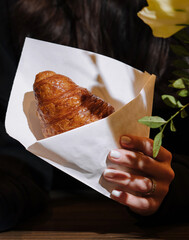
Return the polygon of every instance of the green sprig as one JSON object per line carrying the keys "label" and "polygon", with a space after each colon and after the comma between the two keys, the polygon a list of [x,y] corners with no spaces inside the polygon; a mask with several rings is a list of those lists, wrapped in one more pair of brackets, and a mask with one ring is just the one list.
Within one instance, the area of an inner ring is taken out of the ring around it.
{"label": "green sprig", "polygon": [[160,129],[159,133],[155,136],[153,146],[153,157],[156,158],[159,152],[161,145],[162,145],[163,133],[167,125],[170,123],[170,130],[174,132],[176,131],[173,120],[178,114],[183,112],[184,110],[184,117],[187,117],[187,112],[186,114],[185,108],[189,106],[189,103],[187,103],[187,104],[183,106],[173,115],[167,120],[165,120],[162,118],[158,116],[146,116],[138,120],[141,123],[148,126],[148,127],[153,128],[160,128]]}
{"label": "green sprig", "polygon": [[[175,67],[175,71],[172,72],[178,78],[175,80],[171,80],[168,86],[175,89],[177,94],[179,98],[184,98],[189,97],[189,62],[187,58],[189,57],[189,33],[187,28],[181,31],[177,32],[174,36],[174,38],[177,43],[170,46],[171,49],[177,58],[177,60],[173,61],[173,66]],[[170,107],[174,109],[180,109],[174,113],[168,120],[166,120],[158,116],[146,116],[138,120],[140,123],[145,125],[151,128],[159,128],[159,131],[154,138],[153,149],[153,157],[156,158],[159,152],[160,148],[162,144],[162,140],[164,135],[164,131],[167,125],[169,125],[172,132],[176,132],[176,128],[173,121],[176,116],[180,114],[180,118],[184,118],[188,116],[186,109],[189,105],[189,102],[184,105],[177,99],[171,95],[165,94],[161,96],[165,104]]]}

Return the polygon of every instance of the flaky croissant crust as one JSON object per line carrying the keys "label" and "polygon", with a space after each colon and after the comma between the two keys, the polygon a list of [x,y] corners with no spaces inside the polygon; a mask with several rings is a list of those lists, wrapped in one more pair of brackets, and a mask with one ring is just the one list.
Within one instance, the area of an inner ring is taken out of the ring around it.
{"label": "flaky croissant crust", "polygon": [[36,75],[35,81],[33,86],[35,97],[37,101],[37,110],[41,125],[44,137],[48,137],[62,133],[106,117],[114,112],[114,108],[110,105],[100,98],[94,95],[86,89],[78,86],[69,78],[63,75],[57,74],[52,71],[44,71]]}

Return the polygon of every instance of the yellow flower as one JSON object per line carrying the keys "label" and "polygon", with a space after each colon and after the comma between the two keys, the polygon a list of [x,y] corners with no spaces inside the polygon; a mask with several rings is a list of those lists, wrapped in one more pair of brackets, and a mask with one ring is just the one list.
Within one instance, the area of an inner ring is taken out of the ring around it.
{"label": "yellow flower", "polygon": [[139,13],[138,11],[138,16],[147,24],[152,28],[153,34],[154,36],[159,37],[167,38],[174,34],[183,28],[187,26],[189,26],[189,0],[147,0],[148,4],[148,7],[144,7]]}

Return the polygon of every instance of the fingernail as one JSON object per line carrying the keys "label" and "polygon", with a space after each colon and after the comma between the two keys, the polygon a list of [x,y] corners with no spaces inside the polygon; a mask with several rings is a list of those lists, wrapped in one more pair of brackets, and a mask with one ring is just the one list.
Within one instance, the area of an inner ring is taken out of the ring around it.
{"label": "fingernail", "polygon": [[115,174],[114,175],[115,171],[116,170],[109,169],[105,169],[104,172],[104,176],[110,178],[112,178]]}
{"label": "fingernail", "polygon": [[121,142],[123,145],[127,145],[131,143],[131,138],[127,136],[122,136],[121,138]]}
{"label": "fingernail", "polygon": [[110,157],[112,158],[119,159],[121,157],[121,153],[115,150],[111,150],[110,153]]}
{"label": "fingernail", "polygon": [[118,198],[121,196],[122,192],[123,191],[114,190],[111,192],[111,196],[112,195]]}

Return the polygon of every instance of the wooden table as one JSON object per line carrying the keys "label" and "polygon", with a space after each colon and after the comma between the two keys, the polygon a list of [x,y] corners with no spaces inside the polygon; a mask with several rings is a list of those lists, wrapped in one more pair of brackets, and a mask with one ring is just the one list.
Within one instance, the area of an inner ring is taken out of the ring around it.
{"label": "wooden table", "polygon": [[99,240],[97,239],[106,240],[106,239],[110,240],[133,239],[131,240],[142,239],[154,240],[157,239],[173,239],[178,240],[185,239],[189,239],[189,223],[176,224],[150,227],[138,225],[136,219],[128,213],[127,208],[101,195],[94,192],[90,194],[62,194],[56,192],[52,194],[52,199],[50,204],[48,210],[22,223],[13,230],[6,232],[0,234],[0,239],[7,240],[5,239],[14,240],[57,240],[61,239],[72,240]]}

